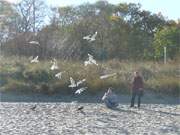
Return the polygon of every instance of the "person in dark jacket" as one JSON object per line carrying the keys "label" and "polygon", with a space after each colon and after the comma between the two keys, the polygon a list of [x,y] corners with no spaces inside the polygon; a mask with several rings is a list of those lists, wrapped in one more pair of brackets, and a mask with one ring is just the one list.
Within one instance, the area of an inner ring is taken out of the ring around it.
{"label": "person in dark jacket", "polygon": [[142,78],[137,71],[135,73],[134,71],[134,76],[132,86],[132,91],[131,106],[129,107],[134,107],[134,105],[135,97],[138,96],[138,108],[140,108],[141,100],[141,98],[143,94],[143,79]]}

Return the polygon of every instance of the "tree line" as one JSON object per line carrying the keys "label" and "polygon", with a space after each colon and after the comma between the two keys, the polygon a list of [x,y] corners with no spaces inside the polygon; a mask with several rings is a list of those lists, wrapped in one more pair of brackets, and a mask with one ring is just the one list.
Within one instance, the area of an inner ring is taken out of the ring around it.
{"label": "tree line", "polygon": [[[175,59],[179,57],[180,35],[180,20],[176,21],[167,19],[160,13],[156,14],[146,10],[142,10],[140,4],[128,3],[120,3],[116,5],[111,4],[106,1],[98,1],[93,4],[87,3],[77,6],[72,6],[48,8],[48,6],[41,0],[22,0],[19,4],[13,5],[3,1],[0,2],[0,37],[1,53],[5,55],[32,56],[38,55],[39,57],[43,59],[55,57],[65,59],[71,59],[84,60],[87,56],[88,53],[92,54],[96,59],[101,60],[115,59],[124,60],[159,60],[163,58],[163,47],[167,47],[167,55],[169,59]],[[89,42],[83,39],[83,37],[96,32],[97,30],[97,36],[95,41]],[[28,43],[31,41],[35,41],[39,42],[39,45],[35,45]]]}

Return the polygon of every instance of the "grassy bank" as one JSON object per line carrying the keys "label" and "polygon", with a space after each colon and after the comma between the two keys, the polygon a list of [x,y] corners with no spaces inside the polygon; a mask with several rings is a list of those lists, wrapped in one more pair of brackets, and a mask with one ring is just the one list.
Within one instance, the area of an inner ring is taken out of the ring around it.
{"label": "grassy bank", "polygon": [[[1,56],[0,77],[1,91],[12,91],[33,92],[37,92],[49,94],[54,94],[58,92],[65,94],[70,94],[75,91],[67,86],[70,84],[69,77],[71,77],[75,80],[80,80],[86,77],[86,82],[81,85],[89,88],[85,93],[90,93],[94,94],[103,90],[105,90],[109,87],[113,87],[117,91],[123,93],[130,93],[131,83],[133,71],[138,70],[142,73],[145,81],[145,89],[159,93],[171,95],[179,96],[180,91],[180,87],[178,75],[178,62],[172,62],[165,65],[161,63],[145,62],[122,62],[115,60],[108,61],[99,63],[99,66],[91,65],[86,67],[83,65],[83,61],[70,61],[58,60],[59,69],[55,71],[50,70],[51,65],[50,60],[42,60],[38,63],[30,63],[30,59],[26,58],[10,57],[6,58]],[[103,80],[99,78],[102,74],[117,73],[117,75]],[[65,71],[62,75],[62,80],[55,77],[56,72],[57,73],[61,71]]]}

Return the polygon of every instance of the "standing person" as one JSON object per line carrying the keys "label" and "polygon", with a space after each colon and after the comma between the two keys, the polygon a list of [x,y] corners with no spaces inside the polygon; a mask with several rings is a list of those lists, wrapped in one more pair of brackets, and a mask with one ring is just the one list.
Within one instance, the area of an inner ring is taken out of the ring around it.
{"label": "standing person", "polygon": [[143,94],[143,80],[141,76],[140,77],[139,72],[135,71],[137,72],[134,72],[134,76],[132,86],[132,91],[131,106],[129,107],[134,107],[134,105],[135,97],[138,96],[138,108],[140,108],[141,100],[141,98]]}
{"label": "standing person", "polygon": [[105,91],[104,97],[103,95],[102,99],[105,103],[108,108],[116,108],[118,105],[118,100],[117,95],[113,93],[111,88],[110,87],[106,93]]}

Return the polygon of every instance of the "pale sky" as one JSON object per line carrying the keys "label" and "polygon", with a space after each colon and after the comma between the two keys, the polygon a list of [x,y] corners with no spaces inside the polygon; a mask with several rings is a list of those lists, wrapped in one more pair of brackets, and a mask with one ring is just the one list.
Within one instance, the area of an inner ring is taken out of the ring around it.
{"label": "pale sky", "polygon": [[[168,18],[168,19],[172,19],[177,20],[179,18],[180,20],[180,0],[108,0],[109,3],[115,4],[123,2],[130,3],[128,2],[135,3],[140,3],[142,5],[142,9],[148,10],[152,12],[152,13],[156,13],[161,12],[163,15],[164,16]],[[63,6],[74,5],[78,5],[83,3],[87,3],[88,2],[93,3],[99,0],[43,0],[46,1],[47,5],[52,6]],[[5,0],[13,3],[17,3],[22,0]]]}

